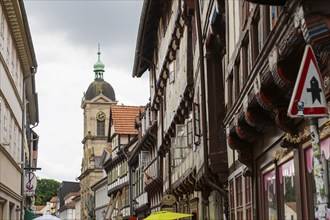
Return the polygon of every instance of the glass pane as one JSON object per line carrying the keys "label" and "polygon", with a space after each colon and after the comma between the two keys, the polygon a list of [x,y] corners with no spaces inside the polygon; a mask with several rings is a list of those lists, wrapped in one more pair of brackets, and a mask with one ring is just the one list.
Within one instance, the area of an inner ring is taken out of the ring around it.
{"label": "glass pane", "polygon": [[297,209],[296,198],[295,181],[295,177],[294,162],[295,161],[291,160],[281,165],[279,168],[280,173],[279,173],[281,192],[284,204],[284,219],[292,220],[297,219]]}
{"label": "glass pane", "polygon": [[276,180],[275,171],[273,170],[264,175],[264,187],[265,192],[264,196],[265,202],[265,208],[266,218],[270,220],[274,220],[277,219],[277,208],[276,189]]}

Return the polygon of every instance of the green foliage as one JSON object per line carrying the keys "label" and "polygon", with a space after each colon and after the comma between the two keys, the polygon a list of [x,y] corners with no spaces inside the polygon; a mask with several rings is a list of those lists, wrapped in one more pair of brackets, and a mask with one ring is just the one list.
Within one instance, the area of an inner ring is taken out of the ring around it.
{"label": "green foliage", "polygon": [[47,201],[48,203],[52,197],[57,195],[57,190],[60,185],[60,182],[55,181],[57,180],[49,179],[39,179],[38,177],[37,182],[36,193],[35,204],[36,205],[46,205]]}

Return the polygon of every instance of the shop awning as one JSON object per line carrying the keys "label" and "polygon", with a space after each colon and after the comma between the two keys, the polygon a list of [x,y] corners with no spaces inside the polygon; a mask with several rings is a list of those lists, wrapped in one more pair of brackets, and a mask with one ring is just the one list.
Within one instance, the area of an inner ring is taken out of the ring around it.
{"label": "shop awning", "polygon": [[36,215],[35,212],[27,210],[25,210],[24,215],[24,220],[32,220],[38,216]]}

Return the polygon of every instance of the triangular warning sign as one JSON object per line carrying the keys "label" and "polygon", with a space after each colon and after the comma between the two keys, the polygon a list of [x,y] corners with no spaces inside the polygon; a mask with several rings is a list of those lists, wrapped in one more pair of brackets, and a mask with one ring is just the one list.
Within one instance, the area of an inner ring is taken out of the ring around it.
{"label": "triangular warning sign", "polygon": [[288,110],[288,115],[293,118],[298,117],[324,117],[328,115],[327,105],[325,97],[322,79],[315,56],[312,49],[311,45],[306,45],[303,58],[300,67],[294,89],[293,93]]}

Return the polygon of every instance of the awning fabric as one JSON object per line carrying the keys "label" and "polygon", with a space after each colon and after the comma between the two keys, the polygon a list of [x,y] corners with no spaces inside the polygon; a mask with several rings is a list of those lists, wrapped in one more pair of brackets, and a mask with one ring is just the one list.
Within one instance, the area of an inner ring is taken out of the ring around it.
{"label": "awning fabric", "polygon": [[24,215],[24,220],[32,220],[38,216],[33,212],[28,210],[25,210]]}

